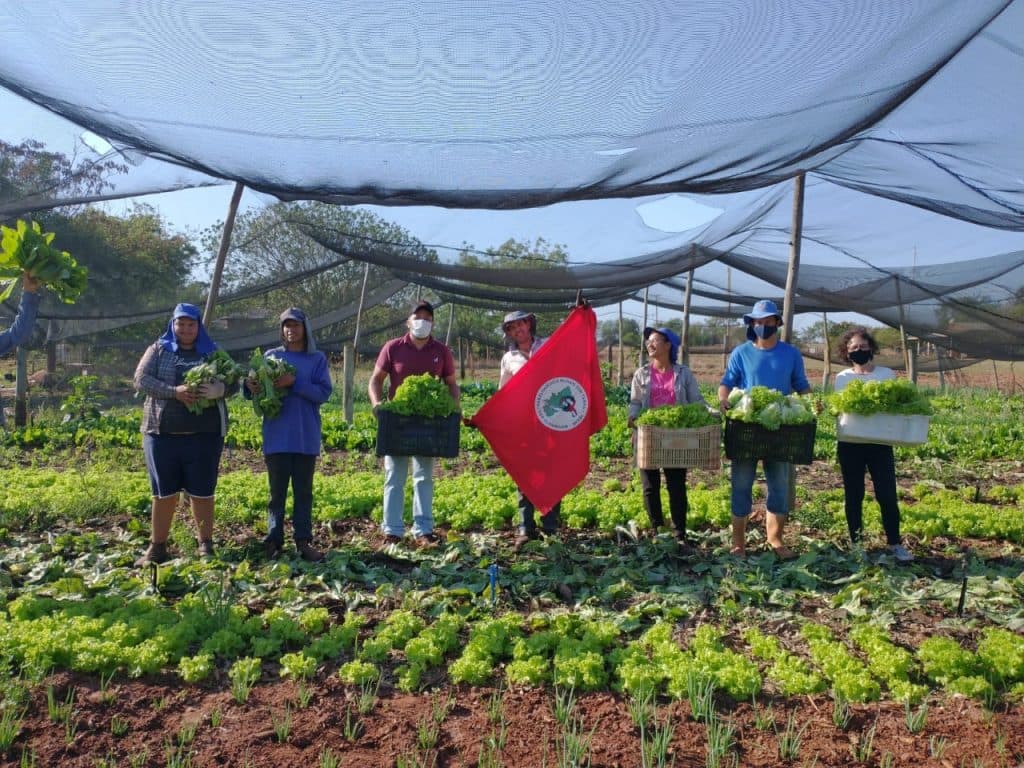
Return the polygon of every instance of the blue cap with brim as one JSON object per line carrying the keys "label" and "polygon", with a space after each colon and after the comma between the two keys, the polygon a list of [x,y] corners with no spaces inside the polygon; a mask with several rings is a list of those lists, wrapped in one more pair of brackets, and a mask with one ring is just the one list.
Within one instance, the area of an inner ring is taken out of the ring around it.
{"label": "blue cap with brim", "polygon": [[779,326],[783,324],[782,315],[774,301],[765,299],[767,300],[761,300],[755,303],[751,312],[743,316],[744,323],[749,325],[755,320],[773,316],[777,317]]}
{"label": "blue cap with brim", "polygon": [[677,334],[667,327],[656,328],[646,327],[643,332],[643,338],[645,342],[652,333],[657,333],[663,336],[669,342],[670,348],[670,353],[669,358],[671,363],[676,363],[678,359],[678,351],[681,344],[681,339]]}

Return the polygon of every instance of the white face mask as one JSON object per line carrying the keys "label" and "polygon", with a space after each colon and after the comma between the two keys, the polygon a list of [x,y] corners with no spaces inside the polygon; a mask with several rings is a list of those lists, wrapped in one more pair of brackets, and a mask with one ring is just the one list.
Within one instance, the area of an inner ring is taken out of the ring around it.
{"label": "white face mask", "polygon": [[429,320],[417,318],[410,321],[410,331],[413,337],[419,339],[425,339],[431,334],[432,328],[432,322]]}

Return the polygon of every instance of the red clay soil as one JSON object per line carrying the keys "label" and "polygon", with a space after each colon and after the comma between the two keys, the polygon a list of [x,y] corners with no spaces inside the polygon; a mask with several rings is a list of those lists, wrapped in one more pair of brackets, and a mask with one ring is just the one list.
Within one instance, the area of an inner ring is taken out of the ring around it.
{"label": "red clay soil", "polygon": [[[310,684],[308,705],[299,707],[300,688],[292,682],[265,681],[254,688],[246,704],[235,704],[223,680],[208,687],[184,685],[175,679],[115,682],[104,694],[93,679],[60,673],[35,690],[14,747],[0,759],[0,766],[21,766],[22,752],[35,754],[34,765],[85,768],[100,766],[244,766],[275,768],[320,766],[323,752],[330,748],[342,766],[370,768],[400,766],[479,766],[489,738],[496,739],[500,726],[491,721],[493,690],[448,687],[416,696],[381,690],[372,711],[359,716],[356,704],[359,691],[331,678]],[[1024,709],[1016,706],[989,714],[975,701],[955,697],[931,701],[924,730],[910,734],[902,707],[892,703],[852,707],[852,718],[844,731],[832,724],[832,700],[820,697],[780,700],[772,705],[775,728],[757,729],[752,704],[718,702],[718,713],[736,726],[735,764],[728,756],[721,765],[753,766],[923,766],[939,768],[1024,765]],[[489,766],[556,766],[563,732],[555,717],[551,691],[512,688],[500,694],[506,741]],[[591,768],[634,768],[641,765],[639,732],[630,719],[627,702],[617,695],[601,693],[582,696],[575,709],[585,737],[591,738]],[[706,766],[706,726],[691,719],[688,703],[662,701],[656,717],[675,725],[668,758],[679,768]],[[48,720],[45,685],[52,685],[59,702],[74,687],[73,735],[65,725]],[[779,757],[779,737],[790,717],[803,732],[797,759],[788,762]],[[420,724],[442,720],[435,747],[418,746]],[[854,747],[865,744],[872,727],[875,733],[866,761],[854,760]],[[174,753],[180,733],[195,728],[190,744]],[[274,726],[284,721],[290,711],[290,728],[282,743]],[[358,736],[346,739],[346,718],[350,725],[358,721]],[[111,724],[126,724],[121,735],[114,735]]]}

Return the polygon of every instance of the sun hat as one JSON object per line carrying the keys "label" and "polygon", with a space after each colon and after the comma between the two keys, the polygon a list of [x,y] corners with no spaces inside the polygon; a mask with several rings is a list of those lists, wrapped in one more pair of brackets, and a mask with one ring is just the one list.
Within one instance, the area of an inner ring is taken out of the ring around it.
{"label": "sun hat", "polygon": [[773,316],[777,316],[779,325],[783,325],[782,315],[777,306],[771,299],[760,300],[755,303],[751,312],[743,316],[744,323],[749,325],[755,320]]}

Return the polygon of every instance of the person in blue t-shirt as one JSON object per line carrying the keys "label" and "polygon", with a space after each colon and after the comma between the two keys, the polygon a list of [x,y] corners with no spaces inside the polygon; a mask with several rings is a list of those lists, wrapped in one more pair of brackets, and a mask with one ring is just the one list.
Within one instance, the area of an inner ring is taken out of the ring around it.
{"label": "person in blue t-shirt", "polygon": [[[723,413],[729,408],[728,396],[731,390],[737,387],[747,390],[758,385],[777,390],[786,395],[794,393],[805,394],[811,392],[800,351],[793,346],[779,340],[777,333],[783,318],[772,300],[762,300],[755,303],[752,312],[744,316],[749,342],[739,346],[732,351],[718,390],[720,406]],[[768,489],[766,523],[767,544],[780,559],[791,559],[796,555],[783,544],[783,531],[788,516],[790,463],[764,459],[763,464]],[[758,460],[732,460],[731,471],[732,553],[741,556],[745,554],[747,520],[752,508],[752,490]]]}
{"label": "person in blue t-shirt", "polygon": [[[308,319],[303,310],[292,307],[280,314],[282,346],[267,351],[264,356],[282,359],[295,367],[295,373],[282,375],[274,383],[275,389],[284,390],[281,413],[273,418],[263,417],[263,451],[269,480],[268,533],[264,541],[264,551],[267,558],[276,558],[283,549],[285,510],[289,483],[293,491],[293,533],[297,551],[304,560],[315,562],[322,560],[325,555],[313,546],[312,519],[314,470],[321,448],[321,424],[320,407],[331,395],[332,387],[326,355],[317,350]],[[245,379],[245,395],[251,398],[261,387],[255,379]]]}

